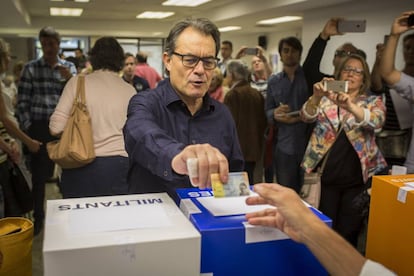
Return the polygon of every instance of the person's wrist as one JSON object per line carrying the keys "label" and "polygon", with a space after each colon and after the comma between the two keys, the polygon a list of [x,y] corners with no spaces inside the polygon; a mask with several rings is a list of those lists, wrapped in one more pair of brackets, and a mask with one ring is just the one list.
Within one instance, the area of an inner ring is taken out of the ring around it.
{"label": "person's wrist", "polygon": [[308,99],[308,104],[310,104],[310,106],[317,108],[319,105],[321,98],[314,95],[312,96]]}
{"label": "person's wrist", "polygon": [[320,33],[320,38],[326,41],[330,39],[330,35],[323,31]]}

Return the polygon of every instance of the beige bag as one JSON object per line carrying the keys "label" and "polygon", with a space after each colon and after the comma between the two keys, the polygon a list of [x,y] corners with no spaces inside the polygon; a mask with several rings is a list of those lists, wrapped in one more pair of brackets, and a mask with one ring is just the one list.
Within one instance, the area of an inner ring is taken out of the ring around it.
{"label": "beige bag", "polygon": [[317,209],[319,206],[321,191],[321,173],[319,172],[313,172],[309,173],[305,173],[304,178],[304,182],[300,192],[300,195],[302,199]]}
{"label": "beige bag", "polygon": [[[322,163],[320,168],[316,172],[304,173],[304,182],[301,189],[299,194],[301,198],[315,208],[319,207],[321,192],[321,177],[330,153],[330,149],[329,149]],[[342,123],[339,129],[336,134],[336,139],[339,135],[343,128],[343,124]]]}
{"label": "beige bag", "polygon": [[79,76],[77,86],[77,93],[73,105],[71,113],[60,140],[58,140],[47,143],[47,149],[50,159],[60,166],[65,169],[76,168],[81,167],[92,162],[95,158],[93,135],[91,121],[86,105],[85,96],[84,76]]}
{"label": "beige bag", "polygon": [[0,219],[0,276],[12,275],[27,276],[32,276],[32,253],[33,231],[33,223],[28,219],[21,217],[10,217],[6,218]]}

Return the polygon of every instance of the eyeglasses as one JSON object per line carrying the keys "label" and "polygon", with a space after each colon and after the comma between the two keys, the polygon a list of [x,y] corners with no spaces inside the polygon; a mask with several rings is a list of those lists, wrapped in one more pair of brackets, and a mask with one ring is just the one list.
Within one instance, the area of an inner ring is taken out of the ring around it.
{"label": "eyeglasses", "polygon": [[335,52],[335,56],[342,57],[348,56],[350,55],[355,53],[353,52],[342,50],[336,50]]}
{"label": "eyeglasses", "polygon": [[352,72],[356,75],[361,76],[364,72],[364,70],[359,68],[349,67],[351,66],[347,66],[343,68],[342,71],[348,73]]}
{"label": "eyeglasses", "polygon": [[176,52],[171,53],[180,57],[181,57],[182,63],[183,65],[187,67],[192,68],[196,67],[200,60],[204,63],[203,64],[204,69],[209,70],[216,68],[218,63],[219,59],[214,57],[204,57],[204,58],[192,55],[183,55]]}

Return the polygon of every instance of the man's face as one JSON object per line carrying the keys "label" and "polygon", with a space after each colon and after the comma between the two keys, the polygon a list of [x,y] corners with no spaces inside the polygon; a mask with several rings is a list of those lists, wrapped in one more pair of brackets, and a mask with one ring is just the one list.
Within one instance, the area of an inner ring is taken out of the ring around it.
{"label": "man's face", "polygon": [[222,59],[227,59],[231,57],[232,53],[232,47],[231,49],[230,45],[226,44],[221,44],[220,52],[221,54]]}
{"label": "man's face", "polygon": [[44,59],[48,61],[50,60],[54,60],[57,56],[59,52],[60,46],[59,48],[60,43],[55,38],[47,37],[41,37],[40,40],[41,45]]}
{"label": "man's face", "polygon": [[282,44],[281,57],[281,61],[282,61],[284,66],[292,67],[293,66],[299,65],[300,59],[300,54],[299,50],[295,49],[289,45],[285,43]]}
{"label": "man's face", "polygon": [[405,41],[403,47],[403,54],[406,65],[414,65],[414,38],[410,38]]}
{"label": "man's face", "polygon": [[123,72],[125,76],[130,77],[134,75],[135,65],[135,58],[131,56],[130,56],[126,58],[124,62]]}
{"label": "man's face", "polygon": [[[174,54],[170,56],[165,52],[163,58],[166,69],[169,71],[170,81],[174,89],[185,102],[195,100],[203,97],[209,88],[214,68],[209,70],[205,69],[201,60],[192,68],[184,66],[182,61],[182,57]],[[183,55],[191,55],[203,58],[211,57],[215,58],[215,42],[212,36],[207,36],[192,28],[193,27],[187,27],[179,36],[176,41],[176,47],[174,52]]]}
{"label": "man's face", "polygon": [[252,65],[253,72],[259,72],[257,73],[264,71],[264,69],[265,69],[263,60],[262,60],[258,57],[257,56],[253,56],[252,59],[251,63]]}

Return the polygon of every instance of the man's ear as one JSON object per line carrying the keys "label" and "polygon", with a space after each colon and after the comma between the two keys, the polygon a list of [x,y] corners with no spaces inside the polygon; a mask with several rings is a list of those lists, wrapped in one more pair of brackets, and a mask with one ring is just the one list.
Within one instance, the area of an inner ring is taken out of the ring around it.
{"label": "man's ear", "polygon": [[164,65],[167,71],[170,71],[171,65],[172,60],[170,54],[169,56],[167,52],[164,52],[163,55],[163,59]]}

